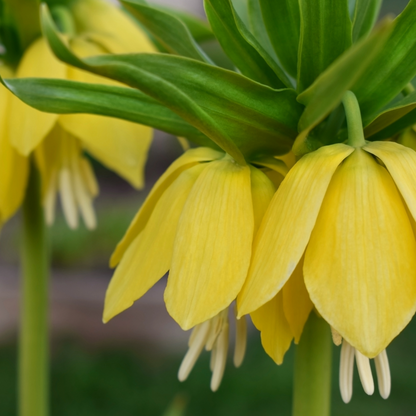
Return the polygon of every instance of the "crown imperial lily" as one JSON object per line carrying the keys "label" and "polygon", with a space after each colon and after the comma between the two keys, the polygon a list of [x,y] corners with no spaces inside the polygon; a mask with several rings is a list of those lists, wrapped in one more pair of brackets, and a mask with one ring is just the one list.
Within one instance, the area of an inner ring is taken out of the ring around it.
{"label": "crown imperial lily", "polygon": [[107,291],[104,313],[105,322],[133,304],[169,270],[169,277],[164,297],[168,311],[183,329],[188,329],[213,317],[228,307],[236,297],[246,277],[249,265],[254,228],[258,225],[275,190],[273,183],[261,170],[249,165],[243,166],[237,165],[228,155],[208,148],[190,149],[175,162],[159,180],[136,216],[123,239],[112,256],[111,265],[118,266]]}

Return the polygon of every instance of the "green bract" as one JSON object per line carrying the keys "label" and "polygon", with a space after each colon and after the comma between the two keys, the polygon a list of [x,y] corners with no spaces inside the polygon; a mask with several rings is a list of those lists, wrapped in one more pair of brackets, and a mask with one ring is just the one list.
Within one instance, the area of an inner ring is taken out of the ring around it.
{"label": "green bract", "polygon": [[[396,19],[386,18],[374,28],[382,0],[331,1],[285,0],[248,0],[241,16],[230,0],[204,0],[209,25],[192,16],[149,4],[143,0],[123,0],[123,5],[149,31],[162,54],[108,55],[82,59],[72,52],[59,32],[46,6],[42,8],[41,17],[42,27],[52,49],[59,59],[78,68],[122,82],[132,88],[114,87],[44,79],[5,80],[5,85],[26,103],[43,111],[63,113],[83,112],[120,118],[147,125],[184,137],[197,144],[225,150],[240,164],[263,157],[282,155],[292,150],[301,155],[327,144],[346,141],[345,113],[340,101],[347,90],[354,91],[361,109],[366,138],[370,140],[389,139],[416,122],[416,97],[414,93],[405,96],[401,93],[416,74],[416,63],[413,58],[416,53],[416,0],[411,0],[405,10]],[[219,67],[203,48],[203,42],[214,37],[235,66],[235,72]]]}

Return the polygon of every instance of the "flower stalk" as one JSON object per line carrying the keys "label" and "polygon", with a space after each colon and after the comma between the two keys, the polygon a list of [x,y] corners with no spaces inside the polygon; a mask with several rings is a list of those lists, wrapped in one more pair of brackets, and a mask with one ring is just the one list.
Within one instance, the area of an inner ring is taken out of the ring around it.
{"label": "flower stalk", "polygon": [[353,147],[359,148],[365,146],[366,142],[365,141],[362,122],[361,113],[358,101],[354,93],[348,90],[344,95],[342,102],[344,106],[347,121],[348,131],[348,139],[347,144]]}
{"label": "flower stalk", "polygon": [[331,386],[332,344],[330,330],[328,324],[322,319],[312,312],[306,324],[299,344],[296,349],[295,364],[293,406],[292,416],[330,416]]}
{"label": "flower stalk", "polygon": [[49,281],[48,262],[48,252],[43,212],[40,202],[40,180],[38,171],[32,166],[27,190],[23,208],[23,231],[21,259],[22,265],[21,298],[21,315],[19,349],[19,380],[18,384],[19,392],[19,416],[48,416],[49,367],[48,362],[48,285]]}

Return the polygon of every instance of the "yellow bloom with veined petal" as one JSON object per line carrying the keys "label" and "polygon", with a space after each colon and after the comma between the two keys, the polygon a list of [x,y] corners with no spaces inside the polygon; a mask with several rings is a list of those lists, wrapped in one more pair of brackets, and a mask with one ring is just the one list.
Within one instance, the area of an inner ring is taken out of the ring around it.
{"label": "yellow bloom with veined petal", "polygon": [[223,153],[206,148],[190,149],[174,163],[159,180],[136,216],[122,241],[118,245],[111,259],[111,265],[117,268],[107,291],[104,313],[105,322],[129,307],[169,271],[169,275],[165,298],[168,311],[183,329],[189,329],[221,313],[235,299],[245,280],[249,266],[255,223],[259,223],[275,190],[273,183],[262,171],[252,166],[240,166]]}
{"label": "yellow bloom with veined petal", "polygon": [[[154,187],[111,258],[111,266],[117,268],[107,291],[103,318],[105,322],[129,307],[149,290],[169,270],[165,301],[168,311],[184,330],[194,328],[189,341],[189,350],[183,361],[178,376],[181,381],[187,378],[203,348],[211,352],[212,390],[218,390],[225,366],[229,342],[229,324],[228,309],[238,294],[246,278],[250,261],[253,237],[278,185],[286,172],[286,167],[276,161],[259,161],[259,166],[267,166],[262,170],[252,165],[239,166],[227,154],[207,148],[190,149],[170,166]],[[240,366],[244,356],[247,330],[245,320],[235,321],[237,335],[234,358],[235,365]]]}
{"label": "yellow bloom with veined petal", "polygon": [[342,144],[326,146],[301,158],[288,174],[274,197],[261,225],[254,244],[251,268],[238,300],[239,315],[253,312],[276,296],[292,274],[304,254],[305,256],[303,271],[306,287],[313,303],[320,314],[347,342],[367,357],[377,357],[408,323],[416,311],[416,242],[413,230],[416,213],[416,152],[393,142],[373,142],[357,148]]}
{"label": "yellow bloom with veined petal", "polygon": [[[95,218],[92,201],[99,191],[90,164],[83,154],[85,150],[138,188],[143,187],[143,170],[152,136],[152,128],[121,120],[92,115],[80,114],[59,115],[40,112],[24,104],[15,97],[11,97],[9,107],[8,137],[11,143],[22,156],[27,156],[33,152],[42,176],[43,194],[43,202],[48,223],[52,223],[54,218],[54,203],[58,190],[60,193],[65,216],[70,227],[75,228],[78,224],[78,210],[89,228],[95,228]],[[77,33],[69,39],[70,46],[79,56],[89,56],[110,53],[154,52],[154,48],[139,28],[119,8],[100,0],[83,0],[72,3],[71,10]],[[16,77],[33,77],[60,78],[83,82],[110,84],[115,84],[113,81],[87,73],[63,64],[52,54],[45,39],[41,38],[34,42],[26,51],[17,69]]]}

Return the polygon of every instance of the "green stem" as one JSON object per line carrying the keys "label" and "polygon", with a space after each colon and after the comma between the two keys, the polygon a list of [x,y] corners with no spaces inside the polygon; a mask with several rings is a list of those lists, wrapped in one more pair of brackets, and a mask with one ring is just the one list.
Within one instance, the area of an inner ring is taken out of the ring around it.
{"label": "green stem", "polygon": [[348,130],[348,139],[347,143],[353,147],[361,147],[366,144],[364,136],[361,114],[360,109],[357,98],[353,92],[347,91],[344,96],[342,100],[346,114]]}
{"label": "green stem", "polygon": [[46,240],[46,232],[43,213],[40,201],[40,179],[37,170],[32,166],[31,172],[23,208],[22,270],[23,274],[21,285],[21,315],[19,349],[19,416],[48,416],[49,371],[48,364],[48,284],[49,280],[48,265],[48,252]]}
{"label": "green stem", "polygon": [[331,384],[332,345],[330,329],[327,323],[312,312],[306,324],[299,344],[296,349],[293,406],[292,416],[330,416]]}

